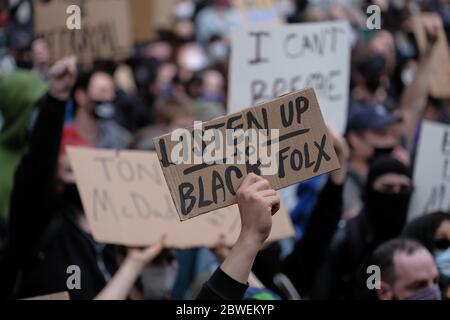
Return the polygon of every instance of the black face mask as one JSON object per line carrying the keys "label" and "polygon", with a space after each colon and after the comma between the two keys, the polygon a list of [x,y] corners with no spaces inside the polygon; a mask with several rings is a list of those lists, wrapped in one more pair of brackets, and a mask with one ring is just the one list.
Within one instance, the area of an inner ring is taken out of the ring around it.
{"label": "black face mask", "polygon": [[369,219],[376,241],[380,243],[398,236],[401,232],[406,222],[411,192],[395,193],[385,193],[370,189],[366,195],[365,209]]}
{"label": "black face mask", "polygon": [[109,120],[113,119],[116,113],[116,108],[114,102],[97,101],[93,101],[95,105],[93,109],[93,114],[95,118],[102,120]]}
{"label": "black face mask", "polygon": [[64,205],[70,206],[71,207],[76,210],[83,210],[82,203],[76,184],[67,184],[64,186],[63,197]]}
{"label": "black face mask", "polygon": [[370,158],[369,163],[371,163],[377,158],[381,156],[393,154],[392,153],[395,147],[393,146],[390,147],[373,147],[374,152],[373,153],[372,157]]}

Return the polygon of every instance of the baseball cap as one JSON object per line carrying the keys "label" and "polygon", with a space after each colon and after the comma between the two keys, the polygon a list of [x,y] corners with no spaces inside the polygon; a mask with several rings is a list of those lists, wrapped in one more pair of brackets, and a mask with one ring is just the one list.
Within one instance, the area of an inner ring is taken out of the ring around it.
{"label": "baseball cap", "polygon": [[388,126],[396,123],[402,120],[399,117],[395,115],[387,109],[384,105],[380,104],[371,105],[355,104],[351,109],[349,115],[347,127],[347,131],[359,131],[373,129],[382,129]]}

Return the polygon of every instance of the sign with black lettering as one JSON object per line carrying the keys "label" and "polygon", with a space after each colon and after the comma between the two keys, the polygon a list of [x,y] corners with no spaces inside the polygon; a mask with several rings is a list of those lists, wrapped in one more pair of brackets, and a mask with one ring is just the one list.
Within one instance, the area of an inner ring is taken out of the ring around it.
{"label": "sign with black lettering", "polygon": [[232,48],[230,70],[230,80],[228,101],[228,112],[232,113],[241,110],[247,106],[307,87],[314,88],[326,122],[337,131],[342,133],[345,131],[349,93],[350,65],[350,28],[347,22],[343,21],[329,22],[294,24],[274,28],[262,27],[242,28],[236,29],[232,35]]}
{"label": "sign with black lettering", "polygon": [[[211,214],[184,223],[180,222],[166,184],[155,152],[127,151],[120,151],[86,148],[69,147],[67,151],[75,174],[77,186],[81,196],[83,207],[94,237],[98,242],[119,244],[130,246],[144,246],[157,242],[163,234],[167,234],[167,245],[174,248],[209,247],[215,245],[220,234],[225,235],[225,243],[231,246],[236,241],[240,231],[240,217],[237,205],[217,211]],[[284,207],[274,218],[272,231],[268,241],[273,241],[293,236],[294,232],[288,213]]]}
{"label": "sign with black lettering", "polygon": [[443,211],[448,212],[450,209],[450,126],[443,124],[425,121],[422,124],[414,171],[415,189],[410,203],[408,219],[412,219],[419,216],[437,211]]}
{"label": "sign with black lettering", "polygon": [[248,109],[203,123],[198,124],[188,129],[178,129],[171,133],[154,139],[160,163],[178,213],[181,220],[186,220],[207,212],[234,204],[236,192],[242,181],[248,173],[253,172],[266,178],[270,181],[275,190],[339,168],[339,164],[313,89],[305,89],[260,104]]}
{"label": "sign with black lettering", "polygon": [[[50,1],[34,1],[34,16],[35,22],[34,31],[37,36],[43,36],[48,42],[53,61],[72,54],[82,61],[93,59],[108,59],[130,53],[133,46],[133,38],[129,2],[124,0],[99,0],[91,1],[75,0],[71,1],[61,0],[52,0]],[[71,16],[81,14],[79,29],[73,27],[70,21],[76,18]],[[69,11],[68,7],[78,6],[80,10]]]}

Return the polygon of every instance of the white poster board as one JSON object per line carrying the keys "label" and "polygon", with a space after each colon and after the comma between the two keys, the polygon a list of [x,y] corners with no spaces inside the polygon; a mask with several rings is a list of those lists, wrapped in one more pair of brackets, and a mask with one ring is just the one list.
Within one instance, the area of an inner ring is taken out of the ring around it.
{"label": "white poster board", "polygon": [[350,28],[348,22],[344,21],[295,24],[272,28],[256,27],[236,29],[232,36],[232,45],[228,113],[232,113],[242,110],[259,102],[268,100],[286,93],[309,87],[314,88],[326,122],[339,132],[343,133],[345,129],[349,96],[350,62],[351,45],[350,38]]}
{"label": "white poster board", "polygon": [[449,211],[450,207],[450,126],[443,124],[426,121],[424,121],[422,125],[417,152],[414,173],[414,185],[415,189],[410,203],[408,221],[422,215],[440,210],[443,211]]}

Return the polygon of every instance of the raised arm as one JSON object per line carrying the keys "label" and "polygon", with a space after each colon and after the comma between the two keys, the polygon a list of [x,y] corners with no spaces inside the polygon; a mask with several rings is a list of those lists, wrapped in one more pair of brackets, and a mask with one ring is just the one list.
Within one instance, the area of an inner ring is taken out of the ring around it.
{"label": "raised arm", "polygon": [[437,27],[433,25],[427,25],[426,29],[427,37],[426,49],[423,51],[412,83],[405,88],[401,98],[400,105],[403,120],[402,133],[406,139],[407,149],[411,151],[413,146],[416,129],[423,112],[426,106],[430,90],[430,86],[432,74],[432,52],[437,39]]}
{"label": "raised arm", "polygon": [[252,173],[251,172],[242,183],[237,193],[237,197],[241,218],[241,232],[236,243],[220,267],[213,275],[203,287],[197,299],[216,299],[233,300],[242,299],[248,286],[247,284],[255,258],[257,254],[270,234],[272,223],[272,215],[278,211],[280,205],[280,201],[277,192],[271,188],[268,181]]}
{"label": "raised arm", "polygon": [[151,263],[161,252],[164,247],[164,236],[159,242],[144,249],[129,249],[127,256],[112,279],[105,287],[95,298],[95,300],[125,300],[129,295],[135,283],[147,264]]}
{"label": "raised arm", "polygon": [[54,65],[50,71],[50,90],[41,100],[39,104],[39,114],[30,138],[28,150],[22,159],[15,175],[14,187],[11,198],[10,221],[11,243],[12,249],[25,255],[30,250],[34,250],[33,246],[38,240],[48,224],[54,203],[53,199],[54,185],[65,111],[65,105],[70,95],[71,89],[75,81],[76,73],[76,62],[74,58],[66,58]]}
{"label": "raised arm", "polygon": [[343,185],[345,181],[348,169],[348,164],[349,150],[344,138],[330,129],[328,129],[333,140],[333,144],[340,163],[341,168],[332,172],[326,184],[319,195],[317,203],[309,219],[303,236],[296,244],[293,251],[286,259],[283,263],[283,272],[288,276],[302,296],[309,294],[316,274],[322,262],[336,230],[342,214],[342,199]]}

